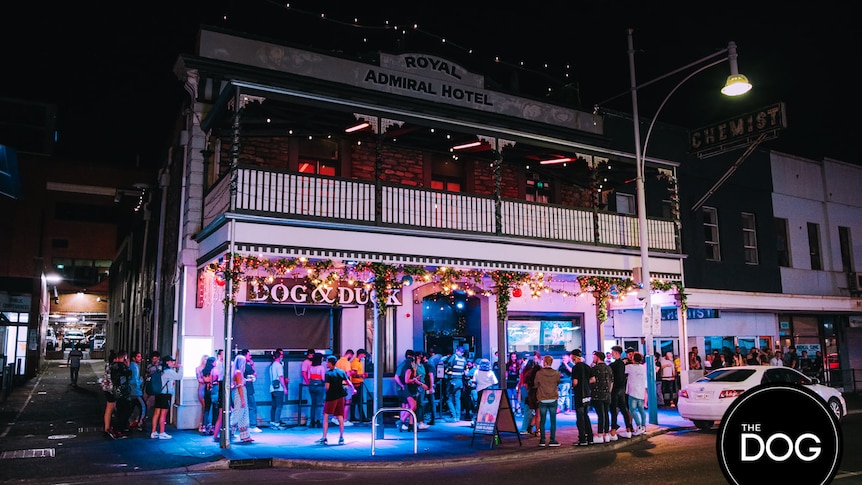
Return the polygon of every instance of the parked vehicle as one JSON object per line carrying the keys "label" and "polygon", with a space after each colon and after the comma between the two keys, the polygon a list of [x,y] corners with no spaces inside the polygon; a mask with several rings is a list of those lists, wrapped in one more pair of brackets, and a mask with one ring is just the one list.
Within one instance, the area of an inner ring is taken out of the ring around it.
{"label": "parked vehicle", "polygon": [[839,420],[846,415],[846,404],[842,394],[838,389],[823,385],[815,378],[811,378],[796,370],[788,367],[764,366],[739,366],[719,369],[688,385],[679,392],[678,409],[680,416],[691,421],[700,429],[709,429],[716,421],[720,421],[734,399],[749,389],[763,383],[791,383],[805,386],[823,398]]}
{"label": "parked vehicle", "polygon": [[72,348],[85,339],[84,331],[76,329],[65,329],[63,336],[63,349]]}
{"label": "parked vehicle", "polygon": [[46,347],[47,351],[53,351],[59,347],[59,343],[53,328],[49,326],[46,333]]}
{"label": "parked vehicle", "polygon": [[95,334],[92,339],[92,350],[101,350],[104,348],[105,340],[105,334]]}

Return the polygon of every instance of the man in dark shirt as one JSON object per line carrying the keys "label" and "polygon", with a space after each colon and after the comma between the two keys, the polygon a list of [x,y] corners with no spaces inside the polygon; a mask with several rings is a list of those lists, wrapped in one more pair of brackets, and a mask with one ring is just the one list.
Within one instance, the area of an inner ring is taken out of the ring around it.
{"label": "man in dark shirt", "polygon": [[70,351],[68,357],[68,363],[70,370],[70,376],[71,382],[70,384],[74,387],[78,387],[77,382],[81,364],[81,360],[83,359],[84,355],[82,351],[78,347],[73,347]]}
{"label": "man in dark shirt", "polygon": [[572,380],[573,396],[579,437],[578,441],[573,445],[582,446],[586,446],[592,443],[593,439],[592,425],[589,419],[589,409],[591,397],[590,382],[591,369],[584,361],[581,349],[576,349],[571,352],[572,359],[575,363],[572,372]]}
{"label": "man in dark shirt", "polygon": [[[618,437],[631,438],[633,430],[631,420],[631,416],[628,406],[628,398],[626,392],[627,377],[625,371],[625,362],[622,358],[622,346],[613,346],[611,350],[613,361],[610,365],[613,375],[613,385],[611,393],[610,412],[611,420],[610,441],[616,441]],[[623,430],[619,430],[619,426],[617,422],[617,417],[618,413],[622,414],[625,427]]]}

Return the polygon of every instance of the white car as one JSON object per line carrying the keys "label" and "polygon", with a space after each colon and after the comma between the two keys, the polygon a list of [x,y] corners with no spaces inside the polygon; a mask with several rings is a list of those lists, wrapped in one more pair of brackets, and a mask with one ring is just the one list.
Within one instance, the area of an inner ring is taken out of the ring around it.
{"label": "white car", "polygon": [[822,397],[837,418],[841,420],[846,414],[846,404],[841,392],[837,389],[819,384],[818,379],[808,377],[800,372],[788,367],[751,365],[747,366],[729,367],[716,370],[680,390],[678,402],[678,411],[680,416],[693,422],[698,429],[706,429],[711,428],[715,421],[720,421],[735,398],[747,390],[764,383],[784,383],[801,384]]}
{"label": "white car", "polygon": [[103,334],[96,334],[93,338],[93,349],[96,350],[101,350],[104,348],[105,340],[105,335]]}

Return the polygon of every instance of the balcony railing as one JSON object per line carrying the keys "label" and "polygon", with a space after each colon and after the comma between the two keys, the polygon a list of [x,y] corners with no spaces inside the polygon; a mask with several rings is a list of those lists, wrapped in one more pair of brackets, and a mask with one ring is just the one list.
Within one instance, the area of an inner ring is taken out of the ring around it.
{"label": "balcony railing", "polygon": [[[440,191],[394,184],[382,184],[378,194],[374,182],[351,180],[243,167],[237,169],[237,187],[234,211],[275,217],[338,221],[359,224],[451,232],[493,235],[629,248],[638,248],[638,222],[635,216],[509,199],[500,201],[500,223],[497,223],[494,197]],[[209,225],[220,215],[230,210],[230,177],[228,173],[205,195],[203,228]],[[678,252],[673,221],[648,218],[649,249],[667,252]]]}

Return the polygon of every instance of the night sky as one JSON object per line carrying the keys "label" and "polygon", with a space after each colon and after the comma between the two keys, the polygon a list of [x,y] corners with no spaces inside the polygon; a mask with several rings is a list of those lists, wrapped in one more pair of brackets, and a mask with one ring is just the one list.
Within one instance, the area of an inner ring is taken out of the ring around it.
{"label": "night sky", "polygon": [[[626,29],[633,28],[638,84],[654,79],[727,46],[731,40],[738,44],[740,72],[748,76],[755,88],[742,98],[728,99],[717,93],[729,71],[724,63],[686,82],[670,99],[658,120],[696,128],[781,101],[786,104],[789,128],[763,146],[812,159],[827,157],[862,164],[858,143],[860,128],[856,74],[862,36],[850,2],[822,1],[799,8],[784,2],[771,7],[745,5],[723,10],[718,3],[680,3],[680,9],[665,6],[673,2],[621,2],[599,1],[531,2],[509,7],[503,2],[474,1],[376,2],[338,2],[312,1],[280,3],[261,0],[161,1],[112,3],[107,7],[78,2],[51,5],[47,2],[28,2],[26,6],[3,7],[0,47],[4,67],[0,73],[0,97],[59,104],[57,155],[109,163],[159,167],[165,158],[177,112],[185,93],[172,68],[180,52],[192,53],[198,26],[204,24],[346,55],[367,55],[376,51],[428,53],[447,58],[505,88],[518,87],[526,97],[564,98],[585,111],[613,96],[625,94],[601,106],[631,113]],[[639,89],[641,118],[651,116],[682,75]]]}

